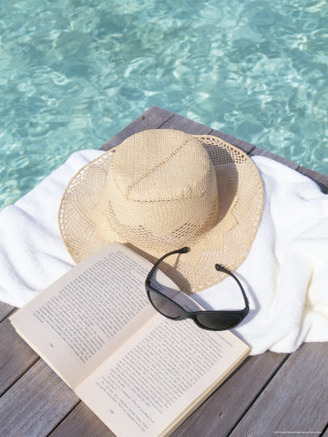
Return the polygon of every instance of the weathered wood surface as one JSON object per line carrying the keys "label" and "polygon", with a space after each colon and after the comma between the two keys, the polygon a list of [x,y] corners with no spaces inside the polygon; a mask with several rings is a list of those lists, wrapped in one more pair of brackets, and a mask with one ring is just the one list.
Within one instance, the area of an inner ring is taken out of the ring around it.
{"label": "weathered wood surface", "polygon": [[308,433],[320,435],[327,425],[328,419],[328,374],[327,363],[328,351],[327,344],[320,345],[316,344],[306,344],[289,357],[267,387],[252,406],[231,435],[236,436],[254,435],[255,436],[293,433],[294,435]]}
{"label": "weathered wood surface", "polygon": [[[174,437],[182,436],[189,437],[252,436],[291,435],[295,436],[314,435],[328,435],[328,368],[326,363],[328,355],[328,343],[313,343],[304,345],[294,354],[276,354],[269,352],[250,358],[173,433]],[[3,394],[0,400],[0,436],[26,437],[37,436],[63,437],[70,436],[112,437],[113,433],[100,421],[26,344],[14,331],[9,322],[8,317],[16,308],[0,303],[0,333],[1,345],[0,368],[0,389]],[[317,173],[258,148],[253,145],[163,109],[152,107],[105,144],[101,149],[106,150],[118,144],[132,134],[144,129],[157,128],[170,128],[179,129],[189,133],[215,135],[239,147],[250,155],[264,154],[310,177],[318,182],[323,191],[327,192],[328,177]]]}
{"label": "weathered wood surface", "polygon": [[48,435],[53,429],[79,401],[74,393],[42,360],[38,360],[35,365],[30,368],[1,398],[1,431],[0,436],[21,436],[36,437]]}
{"label": "weathered wood surface", "polygon": [[25,342],[22,338],[17,335],[8,318],[0,324],[1,353],[0,360],[0,396],[23,374],[38,360],[38,356]]}
{"label": "weathered wood surface", "polygon": [[1,303],[0,308],[0,323],[3,320],[11,313],[15,310],[15,307],[9,305],[2,302],[0,302]]}

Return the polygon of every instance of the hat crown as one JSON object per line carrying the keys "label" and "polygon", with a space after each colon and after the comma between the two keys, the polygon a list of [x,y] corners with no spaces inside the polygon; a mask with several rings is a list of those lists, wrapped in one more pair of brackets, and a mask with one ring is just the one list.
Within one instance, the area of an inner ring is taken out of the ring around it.
{"label": "hat crown", "polygon": [[156,244],[164,250],[187,244],[196,239],[216,223],[218,212],[218,199],[216,173],[205,147],[192,136],[179,131],[169,130],[148,130],[134,135],[123,142],[113,156],[107,178],[107,199],[110,204],[110,209],[115,218],[112,223],[118,223],[117,230],[125,240],[128,233],[129,241],[137,245],[140,238],[145,242],[149,241],[149,246]]}
{"label": "hat crown", "polygon": [[193,197],[194,199],[207,193],[210,180],[214,177],[214,170],[206,151],[193,136],[177,131],[165,131],[156,130],[136,135],[118,149],[113,157],[110,168],[111,176],[109,184],[115,183],[116,188],[125,199],[147,202],[162,201],[169,201]]}

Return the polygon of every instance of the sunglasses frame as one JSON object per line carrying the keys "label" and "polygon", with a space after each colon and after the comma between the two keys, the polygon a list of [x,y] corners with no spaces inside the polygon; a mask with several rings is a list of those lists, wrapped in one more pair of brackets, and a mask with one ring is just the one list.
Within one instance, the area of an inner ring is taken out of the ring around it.
{"label": "sunglasses frame", "polygon": [[[148,298],[154,309],[164,316],[172,320],[182,320],[188,318],[192,319],[200,328],[208,330],[218,331],[230,329],[235,327],[246,317],[249,312],[249,302],[247,296],[239,279],[230,271],[221,265],[219,264],[215,264],[216,271],[221,271],[234,279],[238,284],[244,298],[245,308],[240,310],[217,310],[188,311],[179,304],[152,285],[152,279],[160,263],[167,257],[171,255],[180,253],[181,254],[189,252],[189,247],[184,247],[184,248],[172,251],[159,258],[148,274],[145,282],[145,286]],[[224,316],[233,315],[238,318],[237,322],[225,328],[213,328],[203,325],[198,319],[199,316],[204,316],[205,314],[210,315]],[[163,297],[180,310],[182,316],[176,317],[171,317],[166,314],[161,312],[153,303],[149,293],[154,292]]]}

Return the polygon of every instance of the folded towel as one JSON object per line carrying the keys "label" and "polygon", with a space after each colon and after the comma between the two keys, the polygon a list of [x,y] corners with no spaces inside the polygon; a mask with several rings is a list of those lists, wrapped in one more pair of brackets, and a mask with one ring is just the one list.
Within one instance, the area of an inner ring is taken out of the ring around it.
{"label": "folded towel", "polygon": [[[250,312],[247,318],[233,331],[251,346],[253,355],[269,350],[277,352],[293,352],[302,342],[328,341],[328,293],[326,289],[328,278],[328,196],[322,193],[313,181],[279,163],[257,155],[254,160],[261,174],[265,190],[265,202],[261,224],[249,254],[244,262],[236,271],[244,286],[250,302]],[[73,154],[64,164],[53,172],[31,191],[14,204],[3,209],[0,213],[0,300],[18,307],[22,306],[43,289],[71,268],[74,264],[61,239],[57,222],[58,210],[62,194],[71,177],[85,164],[103,152],[95,150],[85,150]],[[197,294],[197,299],[205,305],[216,309],[230,308],[236,305],[238,287],[228,278],[220,283]],[[225,260],[218,260],[223,266]]]}

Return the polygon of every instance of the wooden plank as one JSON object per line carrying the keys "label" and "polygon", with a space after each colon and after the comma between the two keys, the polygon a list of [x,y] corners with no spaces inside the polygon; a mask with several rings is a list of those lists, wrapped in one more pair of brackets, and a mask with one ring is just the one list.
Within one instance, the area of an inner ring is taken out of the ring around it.
{"label": "wooden plank", "polygon": [[177,437],[196,437],[200,436],[205,437],[226,437],[252,403],[278,370],[287,357],[285,354],[275,354],[267,351],[265,354],[251,357],[207,400],[174,432],[172,436]]}
{"label": "wooden plank", "polygon": [[248,435],[260,436],[267,435],[285,435],[290,432],[294,435],[309,433],[321,433],[326,429],[328,418],[328,370],[327,365],[328,343],[308,343],[301,346],[296,352],[292,354],[239,424],[230,437],[236,437]]}
{"label": "wooden plank", "polygon": [[72,390],[40,359],[33,367],[29,369],[15,385],[3,395],[0,401],[0,414],[1,418],[0,429],[0,435],[8,437],[26,436],[31,437],[40,437],[47,436],[53,429],[75,406],[78,402],[78,399]]}
{"label": "wooden plank", "polygon": [[250,156],[254,156],[258,155],[267,157],[281,163],[294,170],[296,170],[299,166],[297,163],[287,159],[279,156],[268,151],[257,147],[256,147],[251,151]]}
{"label": "wooden plank", "polygon": [[328,176],[307,168],[303,166],[299,166],[297,170],[299,172],[315,181],[320,187],[323,192],[327,194],[328,192]]}
{"label": "wooden plank", "polygon": [[163,123],[170,119],[173,115],[173,113],[164,109],[154,106],[147,110],[117,134],[101,147],[101,150],[108,150],[113,147],[118,145],[125,139],[133,134],[143,130],[159,128]]}
{"label": "wooden plank", "polygon": [[7,304],[3,302],[0,302],[0,322],[3,320],[10,314],[15,310],[15,307]]}
{"label": "wooden plank", "polygon": [[175,113],[172,117],[162,124],[161,128],[170,129],[176,129],[191,134],[206,135],[213,131],[211,128],[200,123],[190,120],[183,116],[176,114]]}
{"label": "wooden plank", "polygon": [[81,401],[74,409],[60,424],[49,436],[50,437],[84,436],[101,437],[116,437],[99,418]]}
{"label": "wooden plank", "polygon": [[15,331],[10,322],[9,319],[5,319],[0,325],[0,345],[1,350],[0,361],[0,396],[28,369],[38,360],[38,356]]}

